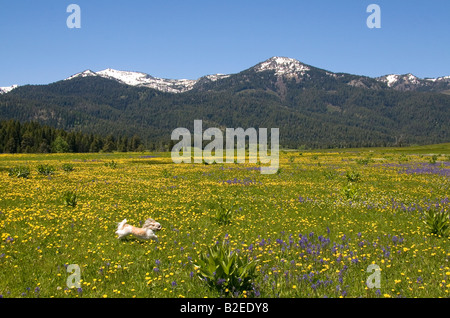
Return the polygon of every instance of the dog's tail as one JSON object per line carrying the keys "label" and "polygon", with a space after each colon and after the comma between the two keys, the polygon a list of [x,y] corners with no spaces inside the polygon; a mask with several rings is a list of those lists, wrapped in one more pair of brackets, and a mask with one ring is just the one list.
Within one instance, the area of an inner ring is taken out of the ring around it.
{"label": "dog's tail", "polygon": [[125,225],[127,221],[125,218],[122,222],[118,223],[118,227],[117,229],[118,231],[122,230],[124,225]]}

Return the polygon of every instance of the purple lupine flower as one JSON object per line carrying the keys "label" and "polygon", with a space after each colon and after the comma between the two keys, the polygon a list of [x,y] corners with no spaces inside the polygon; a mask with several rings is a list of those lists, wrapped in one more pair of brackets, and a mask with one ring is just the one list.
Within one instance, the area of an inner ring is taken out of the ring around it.
{"label": "purple lupine flower", "polygon": [[221,278],[217,280],[217,285],[222,285],[225,281],[226,283],[226,279]]}
{"label": "purple lupine flower", "polygon": [[395,234],[392,238],[392,242],[394,242],[395,246],[396,244],[397,246],[398,238]]}

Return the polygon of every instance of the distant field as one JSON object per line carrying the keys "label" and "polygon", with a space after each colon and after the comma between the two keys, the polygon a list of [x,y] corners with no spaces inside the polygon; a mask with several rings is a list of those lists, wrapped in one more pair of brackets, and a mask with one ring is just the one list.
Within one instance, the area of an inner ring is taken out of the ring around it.
{"label": "distant field", "polygon": [[[423,221],[430,210],[443,215],[449,212],[450,144],[404,148],[382,148],[315,151],[281,151],[279,173],[272,175],[262,175],[257,164],[173,164],[168,153],[68,154],[40,154],[0,155],[0,296],[12,297],[280,297],[448,297],[450,289],[450,242],[446,235],[432,234],[433,229]],[[245,288],[211,278],[212,284],[201,278],[200,255],[217,242],[223,242],[242,259],[256,264],[250,287]],[[157,233],[159,242],[130,239],[119,241],[114,233],[118,222],[126,218],[130,224],[139,225],[151,216],[162,224],[163,230]],[[81,268],[81,288],[68,288],[66,282],[70,274],[65,268],[73,263]],[[367,280],[372,273],[366,270],[372,263],[380,268],[380,286],[368,288]],[[77,195],[76,203],[69,207],[64,197],[68,191]],[[16,176],[25,172],[24,167],[30,170],[27,178]],[[15,174],[9,172],[16,167]]]}

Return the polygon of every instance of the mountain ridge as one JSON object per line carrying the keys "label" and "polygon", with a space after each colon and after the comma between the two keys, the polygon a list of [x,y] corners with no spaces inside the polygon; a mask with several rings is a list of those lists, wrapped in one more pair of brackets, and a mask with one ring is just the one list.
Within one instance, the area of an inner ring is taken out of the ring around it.
{"label": "mountain ridge", "polygon": [[[372,77],[341,72],[337,73],[311,66],[292,58],[279,56],[275,56],[268,59],[242,71],[255,70],[258,72],[270,71],[274,71],[275,75],[288,78],[308,76],[308,73],[312,68],[324,71],[328,76],[337,77],[343,75],[352,75],[357,77],[374,79],[379,82],[386,84],[387,88],[403,91],[413,90],[426,91],[437,91],[439,92],[450,91],[450,76],[443,76],[435,78],[420,78],[410,73],[406,74],[392,74],[376,77]],[[175,93],[183,93],[192,90],[197,83],[204,81],[215,81],[226,78],[239,73],[229,74],[215,74],[205,75],[197,79],[171,79],[155,77],[146,73],[135,71],[124,71],[109,68],[96,72],[88,69],[62,80],[67,81],[78,77],[99,76],[105,78],[112,79],[124,84],[132,86],[153,88],[162,92]],[[9,87],[0,87],[0,95],[8,93],[19,86],[13,85]],[[358,85],[358,83],[354,82],[348,85]]]}
{"label": "mountain ridge", "polygon": [[[314,148],[326,148],[378,146],[437,143],[450,141],[450,96],[442,93],[449,89],[446,76],[436,82],[427,79],[423,87],[420,79],[407,74],[404,79],[395,77],[390,78],[391,88],[386,82],[369,77],[342,73],[334,73],[287,58],[274,57],[238,73],[225,75],[208,75],[188,84],[190,89],[180,93],[173,93],[169,89],[187,89],[179,82],[162,82],[144,73],[115,71],[110,68],[101,73],[87,70],[67,79],[46,85],[24,85],[0,96],[0,120],[36,121],[42,124],[71,131],[129,137],[137,135],[150,144],[161,143],[169,144],[172,130],[178,127],[192,128],[194,120],[203,119],[204,128],[217,127],[229,127],[280,128],[280,144],[292,148],[303,146]],[[165,91],[152,87],[147,87],[148,83],[165,85]]]}

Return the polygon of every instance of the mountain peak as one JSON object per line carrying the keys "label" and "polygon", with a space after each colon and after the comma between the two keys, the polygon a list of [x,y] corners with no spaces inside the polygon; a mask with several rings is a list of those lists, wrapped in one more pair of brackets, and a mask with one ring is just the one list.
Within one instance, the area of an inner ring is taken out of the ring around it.
{"label": "mountain peak", "polygon": [[392,87],[399,84],[416,85],[420,84],[420,78],[410,73],[401,75],[397,74],[391,74],[376,78],[380,81],[386,83],[388,87]]}
{"label": "mountain peak", "polygon": [[295,59],[286,57],[275,56],[255,66],[255,71],[260,72],[270,70],[275,71],[276,76],[289,76],[298,75],[302,76],[306,74],[310,69],[309,67]]}
{"label": "mountain peak", "polygon": [[96,76],[98,75],[94,72],[88,69],[80,73],[78,73],[69,77],[66,79],[64,80],[70,80],[79,77],[85,77]]}

